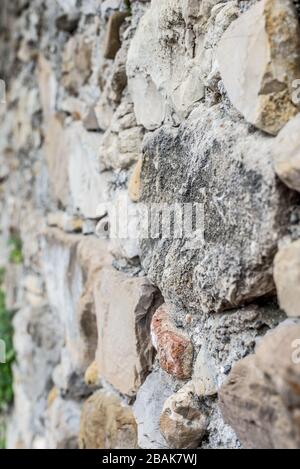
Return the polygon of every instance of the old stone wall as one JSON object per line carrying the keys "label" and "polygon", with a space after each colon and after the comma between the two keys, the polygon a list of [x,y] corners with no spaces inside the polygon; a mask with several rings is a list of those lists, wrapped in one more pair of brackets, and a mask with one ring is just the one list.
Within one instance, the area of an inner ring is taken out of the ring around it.
{"label": "old stone wall", "polygon": [[[298,2],[289,0],[20,0],[1,2],[0,77],[6,84],[6,100],[1,104],[0,163],[0,208],[1,230],[0,262],[6,273],[5,288],[7,308],[14,311],[14,345],[17,356],[14,366],[14,402],[8,424],[6,445],[10,448],[300,448],[300,119],[300,34]],[[19,262],[13,262],[8,244],[13,237],[23,245]],[[192,229],[185,229],[189,213]]]}

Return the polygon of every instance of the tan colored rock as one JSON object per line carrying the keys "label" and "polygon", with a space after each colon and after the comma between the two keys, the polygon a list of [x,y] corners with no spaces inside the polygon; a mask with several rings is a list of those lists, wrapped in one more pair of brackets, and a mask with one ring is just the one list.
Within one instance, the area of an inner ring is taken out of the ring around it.
{"label": "tan colored rock", "polygon": [[69,161],[65,138],[64,125],[62,115],[56,114],[50,118],[45,138],[44,148],[45,156],[52,188],[52,192],[56,200],[60,202],[63,205],[67,205],[69,196],[68,185],[68,167]]}
{"label": "tan colored rock", "polygon": [[157,351],[160,365],[166,372],[181,380],[190,379],[192,372],[193,346],[189,338],[184,332],[177,328],[166,305],[164,303],[156,312],[153,317],[151,324],[151,331],[153,344]]}
{"label": "tan colored rock", "polygon": [[275,171],[282,181],[290,188],[294,190],[300,191],[300,144],[299,140],[300,126],[300,113],[285,125],[285,126],[280,132],[274,141],[271,148],[271,153],[274,159]]}
{"label": "tan colored rock", "polygon": [[122,402],[115,395],[102,391],[98,391],[89,398],[85,403],[82,409],[79,439],[79,445],[81,449],[133,449],[137,448],[137,429],[135,420],[131,408],[122,404]]}
{"label": "tan colored rock", "polygon": [[140,158],[138,162],[137,162],[135,166],[129,182],[128,189],[129,194],[130,198],[133,202],[138,202],[140,198],[141,175],[142,165],[142,158]]}
{"label": "tan colored rock", "polygon": [[72,37],[71,37],[67,43],[63,52],[62,74],[62,81],[67,90],[73,93],[78,93],[80,87],[86,83],[92,72],[92,58],[93,42],[92,35],[77,35]]}
{"label": "tan colored rock", "polygon": [[47,124],[51,116],[55,113],[55,109],[57,89],[57,84],[56,80],[55,75],[49,62],[41,53],[38,59],[38,65],[37,69],[38,81],[41,103],[42,103],[43,115],[44,122]]}
{"label": "tan colored rock", "polygon": [[285,311],[288,316],[295,317],[300,317],[300,241],[298,240],[280,249],[275,258],[274,265],[274,277],[279,301],[281,308]]}
{"label": "tan colored rock", "polygon": [[94,361],[88,368],[85,373],[85,382],[87,386],[96,386],[100,383],[98,366],[96,361]]}
{"label": "tan colored rock", "polygon": [[222,78],[232,104],[237,108],[250,123],[267,132],[276,135],[281,128],[299,111],[292,101],[292,82],[300,76],[300,36],[298,20],[291,0],[263,0],[256,3],[229,26],[219,44],[217,55]]}
{"label": "tan colored rock", "polygon": [[143,132],[141,127],[135,127],[137,126],[128,129],[122,130],[118,133],[108,130],[105,134],[102,141],[99,152],[100,166],[101,170],[114,169],[125,169],[137,161],[140,156],[142,150]]}
{"label": "tan colored rock", "polygon": [[112,14],[109,18],[107,29],[107,33],[106,42],[104,48],[104,57],[107,59],[114,59],[117,53],[121,46],[120,33],[120,28],[128,14],[127,12],[121,12],[119,11]]}
{"label": "tan colored rock", "polygon": [[82,219],[78,217],[73,217],[68,214],[69,213],[63,212],[55,212],[53,213],[49,213],[47,216],[47,222],[48,226],[52,227],[56,227],[68,233],[80,232],[82,231],[83,223]]}
{"label": "tan colored rock", "polygon": [[99,275],[94,291],[96,302],[96,308],[98,331],[98,346],[96,359],[100,375],[122,393],[128,395],[133,395],[144,381],[152,366],[154,353],[150,338],[150,324],[153,313],[161,301],[158,291],[149,282],[146,278],[133,278],[111,268],[105,268]]}
{"label": "tan colored rock", "polygon": [[212,396],[217,394],[217,371],[208,354],[203,346],[197,356],[196,361],[194,365],[192,380],[195,390],[196,395],[200,397],[203,396]]}
{"label": "tan colored rock", "polygon": [[48,409],[50,407],[56,399],[59,395],[59,391],[58,391],[57,387],[54,386],[51,390],[48,395],[47,402]]}
{"label": "tan colored rock", "polygon": [[160,429],[170,448],[179,449],[190,449],[198,447],[206,431],[208,421],[206,413],[201,407],[200,402],[195,393],[194,387],[192,383],[188,383],[175,394],[166,400],[163,409],[160,420]]}
{"label": "tan colored rock", "polygon": [[299,351],[300,323],[288,320],[266,335],[257,346],[256,353],[242,360],[235,365],[219,394],[221,411],[226,422],[233,428],[244,447],[252,449],[295,449],[300,447],[300,368]]}

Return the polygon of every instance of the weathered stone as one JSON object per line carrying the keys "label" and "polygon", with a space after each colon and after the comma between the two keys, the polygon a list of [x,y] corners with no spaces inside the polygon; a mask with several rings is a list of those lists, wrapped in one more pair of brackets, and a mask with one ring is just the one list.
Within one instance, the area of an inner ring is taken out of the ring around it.
{"label": "weathered stone", "polygon": [[295,190],[300,191],[300,147],[298,139],[300,128],[300,116],[299,114],[289,122],[280,132],[274,141],[271,148],[271,153],[274,160],[275,170],[280,179],[290,188]]}
{"label": "weathered stone", "polygon": [[155,0],[151,2],[151,6],[139,23],[137,32],[130,45],[127,64],[127,71],[129,82],[129,89],[133,99],[137,122],[150,130],[157,128],[174,112],[180,121],[189,114],[195,103],[202,99],[204,95],[204,87],[200,75],[197,63],[193,60],[193,50],[194,44],[186,45],[186,26],[183,16],[183,2],[179,0]]}
{"label": "weathered stone", "polygon": [[152,315],[161,302],[160,296],[156,288],[151,285],[146,278],[131,278],[120,272],[116,271],[112,268],[106,268],[100,274],[94,290],[96,301],[96,308],[98,331],[98,346],[96,358],[100,376],[104,378],[119,391],[127,395],[133,395],[144,381],[152,366],[154,354],[150,338],[150,324]]}
{"label": "weathered stone", "polygon": [[233,427],[245,448],[266,449],[295,449],[300,447],[300,430],[299,419],[300,397],[299,389],[300,363],[296,356],[296,348],[299,343],[300,331],[300,324],[287,321],[265,336],[257,346],[256,353],[239,362],[233,369],[227,381],[222,388],[220,394],[220,405],[225,421]]}
{"label": "weathered stone", "polygon": [[49,121],[49,126],[48,124],[45,140],[44,149],[49,175],[54,197],[58,201],[65,207],[68,203],[69,199],[68,182],[68,156],[65,138],[64,126],[62,117],[56,113]]}
{"label": "weathered stone", "polygon": [[138,443],[140,448],[147,449],[163,449],[168,447],[160,431],[159,422],[164,403],[168,397],[172,395],[175,390],[175,386],[168,375],[161,370],[156,370],[151,373],[137,393],[137,397],[134,406],[134,413],[138,426]]}
{"label": "weathered stone", "polygon": [[48,226],[52,227],[56,227],[68,233],[81,232],[83,227],[83,222],[80,218],[76,217],[72,217],[65,212],[56,212],[54,213],[49,213],[47,217],[47,222]]}
{"label": "weathered stone", "polygon": [[213,363],[204,347],[203,346],[197,356],[194,368],[192,380],[195,390],[196,395],[200,397],[203,396],[212,396],[217,394],[217,371]]}
{"label": "weathered stone", "polygon": [[104,136],[100,146],[99,155],[100,168],[102,171],[108,169],[125,169],[137,161],[141,153],[142,147],[143,133],[141,127],[134,127],[132,128],[123,130],[118,133],[112,132],[109,129]]}
{"label": "weathered stone", "polygon": [[[201,105],[178,130],[165,126],[150,135],[145,141],[142,174],[142,191],[141,202],[157,210],[157,204],[163,204],[162,208],[167,209],[166,222],[168,213],[176,210],[188,210],[187,204],[192,204],[198,212],[197,226],[189,231],[182,228],[180,221],[175,225],[177,236],[167,232],[156,234],[149,230],[141,236],[141,258],[143,266],[150,279],[160,288],[166,301],[196,312],[218,311],[231,308],[274,291],[272,271],[274,253],[279,239],[287,232],[289,220],[288,211],[294,194],[288,192],[278,181],[273,170],[269,153],[269,138],[257,133],[251,133],[244,122],[233,123],[217,105],[209,109]],[[155,218],[151,217],[152,231],[155,226]]]}
{"label": "weathered stone", "polygon": [[[66,354],[70,357],[73,368],[69,373],[80,376],[82,372],[81,382],[83,383],[83,373],[94,358],[97,345],[97,332],[96,327],[95,304],[93,293],[97,275],[105,265],[110,262],[106,244],[102,241],[92,237],[85,238],[77,235],[67,235],[57,229],[49,229],[45,232],[43,259],[48,297],[51,306],[61,317],[64,327],[66,338]],[[66,369],[69,369],[69,358],[65,357]]]}
{"label": "weathered stone", "polygon": [[93,219],[98,217],[97,208],[99,204],[107,199],[108,195],[108,181],[110,176],[107,173],[100,175],[97,166],[97,156],[102,139],[102,136],[97,133],[89,132],[85,130],[82,124],[78,122],[69,127],[66,134],[66,139],[68,147],[68,174],[71,198],[74,210],[78,211],[87,218]]}
{"label": "weathered stone", "polygon": [[271,134],[276,134],[298,111],[296,106],[292,101],[292,82],[300,76],[300,34],[299,26],[292,1],[269,0],[258,2],[231,24],[223,36],[218,47],[218,60],[223,81],[231,101],[250,123]]}
{"label": "weathered stone", "polygon": [[99,391],[94,394],[84,403],[81,418],[79,441],[80,449],[137,449],[137,432],[136,423],[131,408],[123,404],[116,396],[105,391]]}
{"label": "weathered stone", "polygon": [[300,317],[300,291],[299,287],[300,283],[300,241],[296,241],[281,248],[275,258],[274,267],[274,277],[277,289],[277,292],[281,308],[285,311],[288,316],[295,317]]}
{"label": "weathered stone", "polygon": [[129,14],[126,12],[114,12],[109,18],[107,29],[107,34],[106,43],[104,49],[104,57],[107,59],[114,59],[117,53],[121,46],[120,33],[120,28],[125,19]]}
{"label": "weathered stone", "polygon": [[38,62],[38,80],[40,96],[42,105],[44,122],[47,124],[51,116],[55,113],[55,109],[57,90],[57,82],[53,71],[50,64],[43,55],[40,54]]}
{"label": "weathered stone", "polygon": [[88,368],[85,373],[85,383],[89,386],[96,386],[100,384],[100,377],[97,363],[95,360]]}
{"label": "weathered stone", "polygon": [[168,398],[164,405],[160,420],[160,429],[170,448],[179,449],[190,449],[198,447],[205,434],[207,426],[207,415],[204,406],[201,407],[200,401],[195,394],[194,384],[188,383],[175,394]]}
{"label": "weathered stone", "polygon": [[134,202],[138,202],[140,197],[141,178],[142,162],[142,158],[140,158],[138,162],[137,162],[135,166],[129,182],[128,189],[129,195],[132,201]]}
{"label": "weathered stone", "polygon": [[189,338],[184,332],[177,328],[168,310],[166,305],[162,305],[155,313],[152,319],[151,326],[151,332],[153,344],[157,351],[160,365],[165,371],[178,379],[182,380],[190,378],[192,371],[193,347]]}
{"label": "weathered stone", "polygon": [[46,436],[47,446],[48,449],[78,449],[78,438],[80,426],[80,421],[81,405],[77,402],[69,400],[65,400],[59,397],[57,397],[47,411],[46,418],[46,426],[47,432]]}
{"label": "weathered stone", "polygon": [[88,34],[84,35],[74,36],[70,38],[66,45],[63,54],[62,75],[62,81],[67,90],[76,95],[79,91],[80,87],[84,85],[92,74],[92,59],[93,39]]}

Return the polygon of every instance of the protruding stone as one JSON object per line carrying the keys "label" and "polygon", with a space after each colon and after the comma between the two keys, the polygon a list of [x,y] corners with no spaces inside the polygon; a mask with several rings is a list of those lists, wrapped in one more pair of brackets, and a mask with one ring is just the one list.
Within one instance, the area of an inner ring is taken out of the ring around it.
{"label": "protruding stone", "polygon": [[164,303],[156,312],[153,317],[151,325],[151,331],[153,343],[157,351],[160,365],[165,371],[178,379],[183,380],[190,378],[192,372],[193,346],[188,336],[182,331],[176,327],[166,305]]}
{"label": "protruding stone", "polygon": [[222,78],[232,104],[241,112],[248,121],[257,127],[271,134],[276,134],[298,111],[297,107],[292,101],[292,82],[300,77],[300,33],[298,20],[291,0],[263,0],[256,3],[229,26],[219,43],[218,52],[218,60]]}
{"label": "protruding stone", "polygon": [[142,158],[140,158],[138,162],[136,164],[133,172],[130,179],[128,189],[129,195],[132,201],[134,202],[138,202],[140,197],[141,174],[142,166]]}
{"label": "protruding stone", "polygon": [[167,444],[160,431],[159,424],[160,418],[164,403],[175,391],[175,386],[171,377],[161,369],[157,369],[151,373],[138,391],[136,400],[134,406],[134,413],[138,426],[138,443],[141,448],[146,449],[163,449],[168,447]]}
{"label": "protruding stone", "polygon": [[255,354],[248,357],[237,363],[230,374],[228,379],[222,387],[219,395],[221,409],[226,422],[233,428],[245,448],[258,449],[295,449],[300,447],[300,427],[299,423],[300,405],[300,366],[299,351],[300,323],[288,320],[266,335],[259,343]]}
{"label": "protruding stone", "polygon": [[135,420],[131,408],[123,404],[115,395],[102,391],[98,391],[89,398],[85,403],[82,409],[79,439],[79,445],[81,449],[137,449],[137,429]]}
{"label": "protruding stone", "polygon": [[274,141],[271,147],[271,153],[274,160],[275,170],[280,179],[290,188],[294,190],[300,191],[300,145],[299,141],[300,127],[300,114],[299,114],[291,120],[280,132]]}
{"label": "protruding stone", "polygon": [[202,347],[199,353],[198,353],[194,367],[193,375],[192,379],[195,390],[196,395],[200,396],[212,396],[217,394],[217,371],[213,363],[204,347]]}
{"label": "protruding stone", "polygon": [[274,277],[277,289],[278,298],[281,308],[285,311],[288,316],[295,317],[300,317],[300,242],[299,240],[281,248],[275,258],[274,267]]}
{"label": "protruding stone", "polygon": [[192,383],[188,383],[175,394],[168,398],[165,402],[160,420],[160,428],[162,433],[170,448],[179,449],[190,449],[198,447],[206,431],[208,420],[204,408],[202,410],[200,401],[196,395],[194,387]]}
{"label": "protruding stone", "polygon": [[157,289],[151,285],[146,278],[133,278],[111,268],[106,268],[100,273],[94,290],[96,301],[96,309],[98,329],[98,346],[96,358],[100,376],[104,378],[119,391],[127,395],[133,395],[144,381],[152,366],[154,353],[150,338],[150,321],[155,310],[161,303],[161,298]]}
{"label": "protruding stone", "polygon": [[109,18],[107,29],[107,34],[106,41],[104,49],[104,57],[107,59],[114,59],[117,53],[121,46],[120,33],[120,28],[128,14],[129,13],[119,11],[113,13]]}
{"label": "protruding stone", "polygon": [[91,386],[91,387],[99,385],[100,381],[98,366],[96,361],[94,361],[88,368],[85,373],[85,382],[87,386]]}

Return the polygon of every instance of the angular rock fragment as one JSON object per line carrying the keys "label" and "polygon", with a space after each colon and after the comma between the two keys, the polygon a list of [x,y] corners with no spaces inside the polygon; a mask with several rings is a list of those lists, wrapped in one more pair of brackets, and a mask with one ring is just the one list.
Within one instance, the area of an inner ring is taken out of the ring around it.
{"label": "angular rock fragment", "polygon": [[190,378],[192,371],[193,347],[189,337],[184,332],[177,328],[168,310],[166,305],[162,305],[155,313],[152,319],[151,328],[152,341],[157,351],[160,365],[166,372],[178,379],[182,380]]}
{"label": "angular rock fragment", "polygon": [[271,154],[273,158],[276,172],[282,181],[290,188],[294,190],[300,191],[300,145],[299,141],[300,125],[300,116],[299,114],[285,125],[276,138],[271,147]]}
{"label": "angular rock fragment", "polygon": [[299,423],[300,401],[300,362],[299,358],[300,328],[299,322],[286,321],[264,337],[258,345],[255,354],[240,361],[233,369],[228,379],[221,389],[219,396],[221,409],[225,420],[234,430],[245,448],[258,449],[295,449],[300,447],[300,427]]}
{"label": "angular rock fragment", "polygon": [[160,429],[170,448],[177,449],[190,449],[198,447],[206,431],[208,419],[204,406],[201,407],[200,401],[196,395],[193,384],[188,383],[175,394],[169,397],[165,402],[160,419]]}
{"label": "angular rock fragment", "polygon": [[256,3],[247,11],[231,24],[224,34],[218,46],[218,60],[222,79],[232,104],[243,114],[247,121],[268,133],[276,135],[281,128],[298,112],[297,106],[292,102],[292,84],[300,75],[300,32],[298,20],[292,0],[263,0]]}
{"label": "angular rock fragment", "polygon": [[128,395],[134,395],[144,381],[152,366],[154,353],[150,338],[150,324],[153,313],[161,303],[161,297],[157,289],[145,278],[132,278],[111,268],[106,268],[99,275],[94,291],[96,303],[96,310],[98,330],[98,346],[96,359],[100,375],[122,393]]}
{"label": "angular rock fragment", "polygon": [[285,311],[288,316],[295,317],[300,317],[300,241],[296,241],[286,246],[281,248],[275,258],[274,267],[274,277],[277,289],[278,298],[281,308]]}
{"label": "angular rock fragment", "polygon": [[142,158],[140,158],[138,162],[136,164],[133,172],[130,179],[128,189],[129,194],[130,198],[133,202],[138,202],[140,197],[141,178],[142,162]]}
{"label": "angular rock fragment", "polygon": [[81,416],[79,440],[80,449],[137,449],[137,429],[134,416],[130,407],[126,406],[114,395],[104,391],[99,391],[95,393],[84,403]]}

